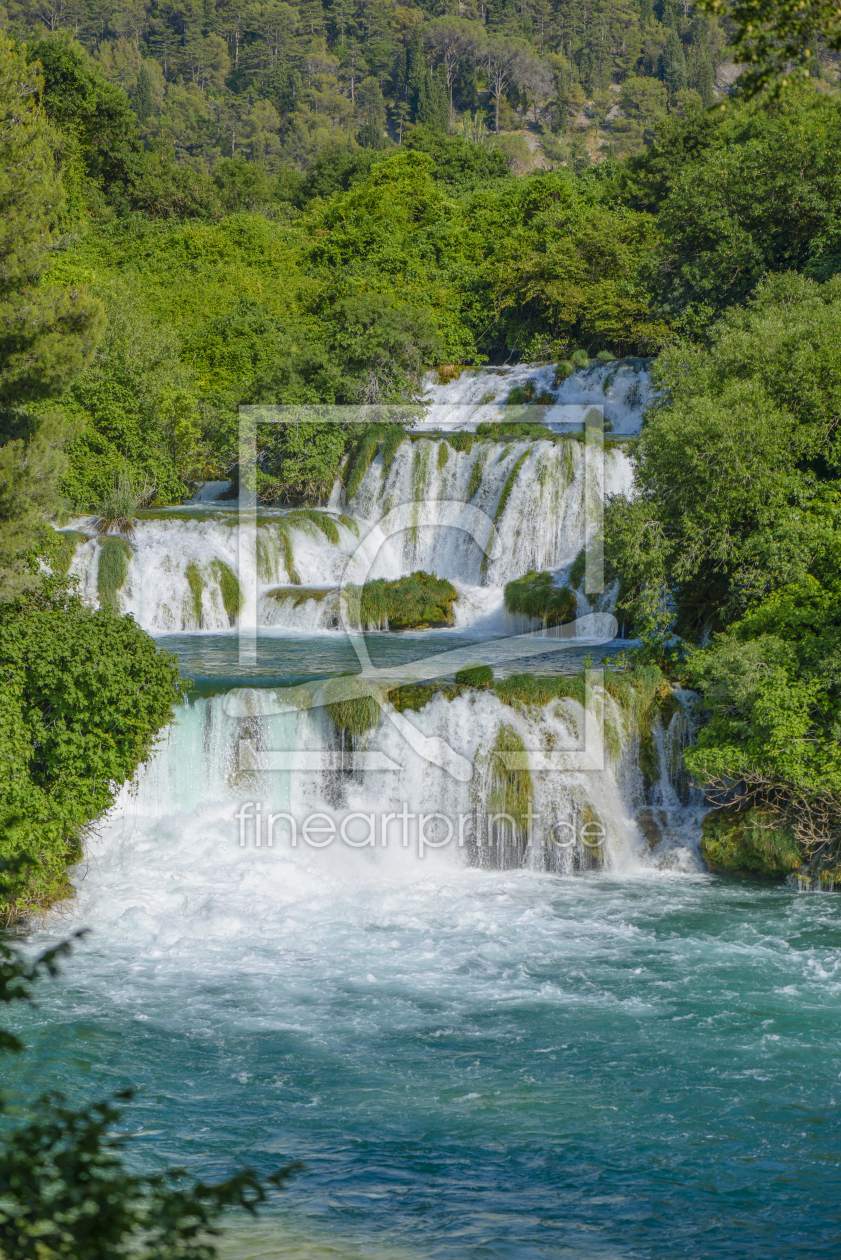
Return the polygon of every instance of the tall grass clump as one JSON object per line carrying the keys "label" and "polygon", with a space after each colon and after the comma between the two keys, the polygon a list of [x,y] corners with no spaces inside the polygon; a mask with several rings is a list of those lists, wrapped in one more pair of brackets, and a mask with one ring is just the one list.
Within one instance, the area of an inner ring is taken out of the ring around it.
{"label": "tall grass clump", "polygon": [[94,523],[94,527],[99,535],[103,535],[114,532],[128,537],[132,536],[138,509],[147,505],[155,495],[155,483],[146,477],[135,479],[126,469],[118,473],[115,471],[112,488],[100,504]]}
{"label": "tall grass clump", "polygon": [[586,698],[586,685],[584,672],[573,675],[538,676],[530,673],[512,675],[493,684],[493,690],[501,702],[508,705],[543,706],[553,700],[564,698],[572,698],[584,706]]}
{"label": "tall grass clump", "polygon": [[224,608],[228,616],[230,625],[234,625],[244,606],[244,598],[238,578],[229,565],[223,561],[216,559],[212,561],[212,570],[219,586]]}
{"label": "tall grass clump", "polygon": [[363,628],[386,628],[394,630],[446,627],[454,623],[453,605],[458,594],[451,582],[424,571],[417,571],[406,577],[395,580],[378,579],[364,584],[361,589],[357,586],[348,586],[349,608],[352,619],[358,602],[359,625]]}
{"label": "tall grass clump", "polygon": [[127,578],[130,558],[132,553],[131,548],[124,540],[114,537],[106,537],[100,545],[100,554],[97,575],[97,585],[99,601],[102,606],[118,611],[117,594]]}
{"label": "tall grass clump", "polygon": [[379,726],[381,707],[378,697],[364,690],[365,684],[355,682],[353,676],[343,676],[332,680],[325,685],[323,696],[326,701],[324,706],[331,721],[338,731],[349,736],[358,738]]}
{"label": "tall grass clump", "polygon": [[555,587],[551,573],[531,571],[525,575],[506,584],[504,592],[504,605],[509,614],[519,614],[542,621],[544,627],[552,627],[572,622],[575,618],[578,603],[574,594],[568,587]]}
{"label": "tall grass clump", "polygon": [[384,462],[388,470],[395,451],[407,435],[402,425],[385,423],[375,423],[366,428],[351,450],[344,472],[345,495],[349,498],[355,494],[365,474],[376,455],[381,442]]}
{"label": "tall grass clump", "polygon": [[192,614],[197,627],[201,630],[203,621],[202,598],[205,583],[200,569],[195,561],[191,559],[186,568],[185,574],[191,595]]}
{"label": "tall grass clump", "polygon": [[[522,851],[527,840],[528,821],[533,793],[533,786],[526,748],[522,739],[511,725],[502,725],[499,730],[490,753],[490,790],[488,802],[488,811],[491,816],[506,815],[513,823],[513,827],[503,818],[498,818],[495,824],[495,837],[497,845],[511,845]],[[504,834],[507,826],[509,835]]]}

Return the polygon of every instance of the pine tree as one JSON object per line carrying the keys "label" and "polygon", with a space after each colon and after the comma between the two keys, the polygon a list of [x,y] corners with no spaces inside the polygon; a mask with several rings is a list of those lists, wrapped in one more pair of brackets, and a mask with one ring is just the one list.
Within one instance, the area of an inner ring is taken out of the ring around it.
{"label": "pine tree", "polygon": [[153,112],[153,101],[151,87],[151,81],[145,63],[139,73],[133,100],[133,106],[138,118],[141,123],[146,122]]}
{"label": "pine tree", "polygon": [[427,74],[427,68],[423,52],[423,46],[420,25],[414,27],[407,51],[406,62],[406,82],[407,98],[411,113],[411,120],[416,122],[420,98]]}
{"label": "pine tree", "polygon": [[446,84],[439,74],[431,75],[427,70],[422,81],[416,116],[417,122],[439,132],[447,132],[449,125],[449,105]]}
{"label": "pine tree", "polygon": [[661,78],[665,84],[671,100],[679,92],[686,90],[688,85],[687,68],[682,43],[675,27],[670,27],[660,60]]}
{"label": "pine tree", "polygon": [[53,508],[62,464],[58,448],[64,436],[60,416],[26,412],[24,406],[57,396],[91,360],[105,319],[102,306],[77,287],[71,291],[40,283],[50,258],[51,236],[64,204],[64,191],[55,167],[54,148],[60,142],[37,103],[44,81],[7,40],[0,40],[0,599],[10,597],[37,579],[28,572],[25,551],[36,543],[43,512]]}
{"label": "pine tree", "polygon": [[708,43],[704,40],[699,47],[695,70],[695,87],[701,96],[704,106],[709,108],[714,102],[714,92],[715,68],[712,53]]}
{"label": "pine tree", "polygon": [[295,89],[294,77],[283,62],[278,59],[266,79],[263,90],[266,97],[273,105],[282,119],[288,116],[295,108]]}

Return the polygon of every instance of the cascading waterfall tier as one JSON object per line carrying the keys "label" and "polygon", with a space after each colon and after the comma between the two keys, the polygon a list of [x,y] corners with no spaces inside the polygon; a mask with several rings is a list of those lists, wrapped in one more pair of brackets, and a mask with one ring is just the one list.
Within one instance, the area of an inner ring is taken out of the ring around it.
{"label": "cascading waterfall tier", "polygon": [[491,869],[527,869],[565,874],[597,869],[627,870],[646,865],[692,870],[694,863],[690,829],[704,805],[693,796],[682,771],[678,750],[692,736],[691,700],[682,692],[642,730],[633,703],[620,703],[594,674],[584,698],[566,696],[545,705],[504,704],[493,692],[472,690],[452,698],[439,692],[416,711],[398,713],[386,699],[372,729],[356,734],[337,728],[329,706],[329,692],[314,686],[291,691],[244,687],[184,704],[158,752],[131,789],[125,789],[113,821],[131,826],[203,811],[225,819],[228,844],[242,848],[273,847],[286,858],[309,862],[328,849],[363,850],[376,863],[384,850],[400,850],[403,860],[432,860]]}
{"label": "cascading waterfall tier", "polygon": [[[453,581],[458,588],[457,625],[465,626],[501,618],[503,584],[531,570],[562,570],[574,560],[595,527],[603,496],[631,492],[631,466],[623,451],[616,448],[589,462],[582,441],[477,441],[470,450],[457,451],[443,441],[423,438],[402,442],[387,470],[380,455],[373,460],[354,496],[345,503],[337,485],[327,510],[320,515],[268,510],[259,514],[255,555],[245,557],[240,550],[237,507],[146,513],[136,523],[126,579],[115,597],[119,608],[151,633],[230,629],[248,611],[250,592],[257,590],[256,624],[300,630],[330,630],[340,626],[334,599],[329,596],[345,581],[380,577],[394,579],[421,569]],[[84,518],[75,526],[89,537],[78,546],[71,568],[87,600],[97,601],[101,544]],[[372,535],[372,528],[384,518],[396,518],[391,536]],[[493,527],[497,543],[489,556],[483,543]]]}

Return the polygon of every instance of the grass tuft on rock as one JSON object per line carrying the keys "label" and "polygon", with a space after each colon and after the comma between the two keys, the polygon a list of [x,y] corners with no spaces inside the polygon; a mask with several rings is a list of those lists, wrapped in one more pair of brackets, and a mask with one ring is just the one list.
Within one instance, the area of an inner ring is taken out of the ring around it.
{"label": "grass tuft on rock", "polygon": [[200,568],[193,559],[188,563],[185,574],[191,594],[193,617],[197,628],[201,629],[203,620],[202,597],[205,583]]}
{"label": "grass tuft on rock", "polygon": [[[365,685],[355,682],[353,676],[342,676],[328,682],[324,689],[325,708],[330,719],[337,730],[352,737],[360,737],[379,726],[381,714],[381,706],[377,696],[364,692],[359,693]],[[337,698],[331,700],[331,695]]]}
{"label": "grass tuft on rock", "polygon": [[408,629],[441,628],[454,625],[453,605],[459,595],[451,582],[424,571],[417,571],[406,577],[395,580],[378,579],[364,584],[361,589],[357,586],[347,587],[350,616],[354,616],[358,604],[359,625],[363,628],[401,630]]}
{"label": "grass tuft on rock", "polygon": [[229,565],[216,558],[212,563],[212,568],[220,589],[224,608],[228,616],[230,625],[234,625],[244,606],[244,598],[238,578]]}
{"label": "grass tuft on rock", "polygon": [[504,592],[504,605],[509,614],[518,614],[542,621],[545,628],[574,622],[577,610],[577,601],[573,592],[567,587],[558,587],[554,585],[552,574],[547,571],[532,571],[506,584]]}
{"label": "grass tuft on rock", "polygon": [[530,706],[543,706],[553,700],[564,698],[572,698],[584,706],[585,700],[585,674],[581,672],[575,675],[565,675],[539,676],[529,673],[515,674],[494,683],[492,689],[503,704],[511,705],[517,703]]}
{"label": "grass tuft on rock", "polygon": [[488,665],[474,665],[463,668],[455,673],[455,684],[471,687],[482,687],[489,686],[493,681],[493,668]]}

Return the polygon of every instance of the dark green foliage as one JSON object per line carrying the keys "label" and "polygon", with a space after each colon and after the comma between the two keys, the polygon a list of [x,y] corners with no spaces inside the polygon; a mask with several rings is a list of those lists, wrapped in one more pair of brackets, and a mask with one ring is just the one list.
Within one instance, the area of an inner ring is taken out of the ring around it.
{"label": "dark green foliage", "polygon": [[334,148],[325,149],[320,153],[302,181],[296,200],[298,205],[302,207],[317,198],[327,199],[339,192],[346,191],[354,185],[366,179],[375,165],[383,160],[384,154],[371,147],[356,151]]}
{"label": "dark green foliage", "polygon": [[3,908],[6,916],[25,915],[69,894],[65,867],[78,857],[82,829],[109,807],[118,788],[151,753],[158,730],[171,720],[173,706],[180,692],[176,659],[158,651],[153,641],[128,617],[116,617],[111,611],[86,608],[60,584],[52,584],[47,591],[32,593],[11,604],[0,605],[0,740],[4,770],[0,776],[0,856],[26,856],[34,859],[23,892]]}
{"label": "dark green foliage", "polygon": [[778,817],[760,810],[735,807],[711,812],[706,815],[703,821],[702,855],[711,871],[726,874],[752,875],[757,877],[782,879],[802,866],[804,856],[791,829],[780,825]]}
{"label": "dark green foliage", "polygon": [[586,550],[582,549],[578,554],[569,569],[568,574],[568,580],[571,586],[576,589],[580,589],[585,576],[586,564]]}
{"label": "dark green foliage", "polygon": [[498,149],[490,149],[473,144],[461,138],[432,131],[424,127],[417,127],[404,140],[405,149],[428,153],[435,163],[431,177],[438,182],[448,185],[459,192],[471,191],[484,185],[509,177],[508,161]]}
{"label": "dark green foliage", "polygon": [[365,583],[361,589],[351,586],[347,588],[350,614],[355,622],[363,628],[387,628],[395,630],[442,627],[452,625],[454,620],[453,604],[457,598],[457,591],[450,582],[423,571],[418,571],[408,576],[395,580],[378,579]]}
{"label": "dark green foliage", "polygon": [[136,115],[131,109],[124,93],[106,80],[99,66],[90,58],[81,45],[62,35],[34,43],[26,50],[29,63],[40,62],[45,82],[40,98],[48,115],[73,145],[73,156],[83,163],[86,176],[96,188],[122,198],[141,173],[143,148],[138,135]]}
{"label": "dark green foliage", "polygon": [[140,123],[147,121],[153,110],[153,102],[150,79],[148,70],[144,64],[140,70],[132,103]]}
{"label": "dark green foliage", "polygon": [[60,394],[91,359],[102,330],[103,306],[89,297],[83,286],[64,287],[43,282],[54,244],[53,234],[65,203],[64,189],[56,174],[53,149],[58,140],[35,103],[42,83],[38,75],[4,39],[0,39],[0,324],[0,600],[36,583],[38,570],[30,561],[40,537],[43,514],[57,508],[57,488],[62,469],[61,447],[73,427],[60,412],[26,411],[22,408]]}
{"label": "dark green foliage", "polygon": [[121,539],[109,537],[101,541],[97,577],[97,586],[100,605],[118,612],[117,593],[124,583],[128,574],[129,563],[132,553],[130,545]]}
{"label": "dark green foliage", "polygon": [[258,493],[263,502],[279,502],[285,504],[310,504],[327,500],[339,473],[339,467],[346,448],[349,433],[344,425],[318,422],[317,411],[310,413],[303,411],[300,421],[267,425],[260,433],[260,445],[264,457],[258,469]]}
{"label": "dark green foliage", "polygon": [[460,685],[475,687],[481,687],[489,685],[493,682],[493,670],[491,666],[485,665],[477,665],[464,668],[456,672],[455,682]]}
{"label": "dark green foliage", "polygon": [[686,331],[702,338],[708,325],[726,308],[745,301],[763,275],[790,270],[821,269],[823,259],[838,252],[838,215],[841,204],[841,177],[833,156],[841,140],[841,117],[831,100],[803,90],[791,93],[783,103],[758,102],[730,107],[724,112],[690,111],[685,118],[670,116],[650,151],[630,161],[634,202],[656,210],[660,242],[643,277],[661,310],[671,318],[679,317]]}
{"label": "dark green foliage", "polygon": [[552,573],[531,571],[522,577],[506,584],[504,595],[505,608],[510,613],[541,620],[545,628],[572,622],[576,617],[577,601],[574,594],[569,588],[555,586]]}

